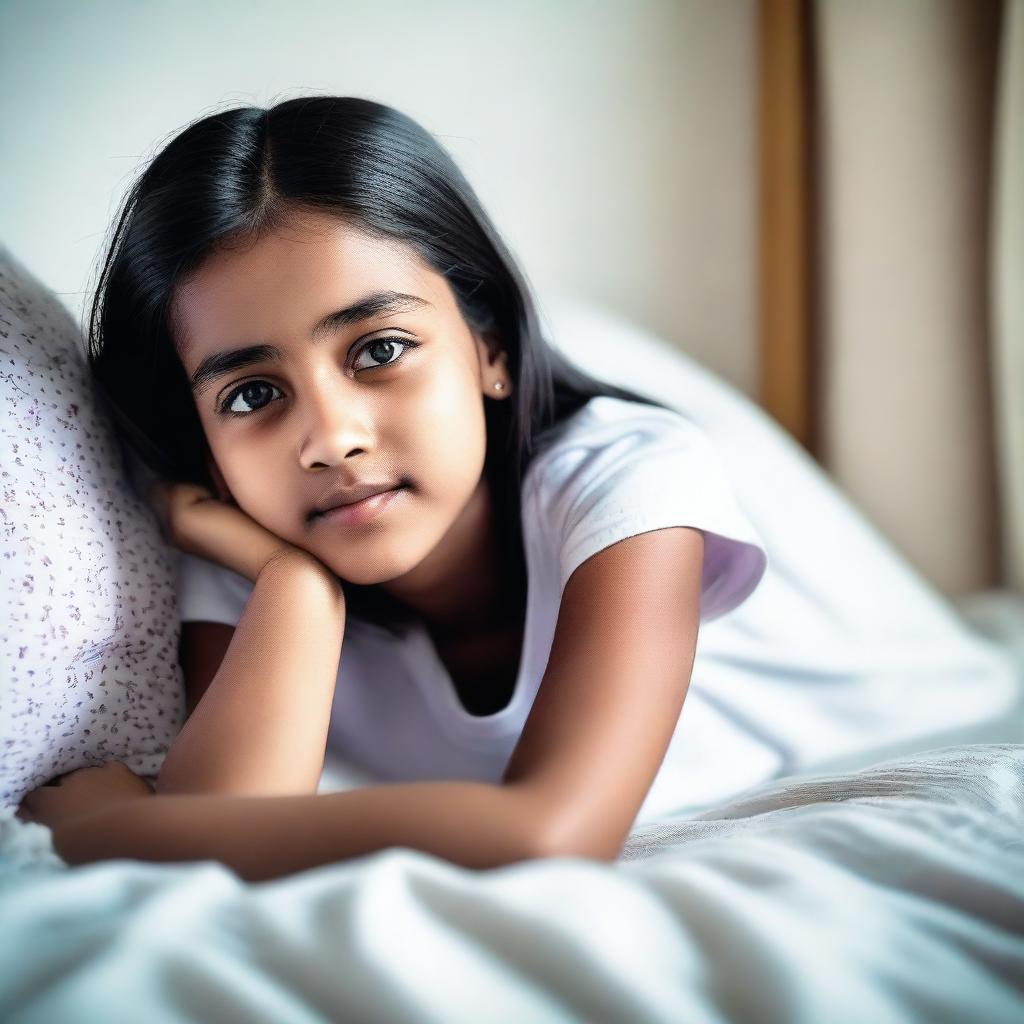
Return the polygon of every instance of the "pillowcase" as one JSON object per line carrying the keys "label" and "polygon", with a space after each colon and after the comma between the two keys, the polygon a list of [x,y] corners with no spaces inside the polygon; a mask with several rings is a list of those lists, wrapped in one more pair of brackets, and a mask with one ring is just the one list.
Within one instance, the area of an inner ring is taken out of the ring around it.
{"label": "pillowcase", "polygon": [[2,497],[0,504],[0,667],[0,807],[17,806],[25,793],[71,770],[120,760],[136,773],[153,779],[185,719],[185,693],[177,650],[180,631],[174,591],[176,552],[162,539],[153,509],[131,486],[130,470],[107,415],[93,390],[81,332],[60,302],[0,245],[0,437]]}

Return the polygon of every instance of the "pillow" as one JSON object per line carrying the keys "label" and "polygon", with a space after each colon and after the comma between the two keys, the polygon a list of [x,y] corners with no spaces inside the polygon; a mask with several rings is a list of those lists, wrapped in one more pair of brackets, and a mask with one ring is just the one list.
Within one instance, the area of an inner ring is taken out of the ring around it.
{"label": "pillow", "polygon": [[896,756],[957,735],[957,742],[987,742],[1010,737],[1008,722],[1024,698],[1024,677],[1009,651],[971,629],[949,600],[916,571],[789,433],[741,392],[663,340],[596,307],[559,295],[540,310],[546,338],[569,360],[591,374],[660,401],[698,425],[716,446],[737,502],[766,546],[769,564],[760,585],[744,603],[724,617],[701,625],[692,683],[743,731],[782,755],[782,775],[801,770],[854,770],[880,757]]}
{"label": "pillow", "polygon": [[174,589],[176,553],[163,539],[150,505],[132,489],[128,467],[107,415],[92,389],[81,333],[57,298],[0,246],[0,449],[2,456],[0,619],[0,807],[17,806],[25,793],[73,769],[120,760],[137,773],[153,779],[185,719],[184,685],[177,654],[179,627]]}

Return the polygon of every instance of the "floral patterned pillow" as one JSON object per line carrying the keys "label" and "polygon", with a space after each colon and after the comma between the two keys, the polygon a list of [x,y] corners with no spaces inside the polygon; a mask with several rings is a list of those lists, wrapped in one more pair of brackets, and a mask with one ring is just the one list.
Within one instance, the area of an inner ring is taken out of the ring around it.
{"label": "floral patterned pillow", "polygon": [[163,541],[151,506],[133,489],[124,455],[106,413],[92,389],[80,330],[56,297],[0,246],[0,703],[0,807],[16,806],[26,792],[76,768],[121,761],[138,774],[154,778],[185,717],[184,687],[177,651],[180,629],[175,592],[176,552]]}

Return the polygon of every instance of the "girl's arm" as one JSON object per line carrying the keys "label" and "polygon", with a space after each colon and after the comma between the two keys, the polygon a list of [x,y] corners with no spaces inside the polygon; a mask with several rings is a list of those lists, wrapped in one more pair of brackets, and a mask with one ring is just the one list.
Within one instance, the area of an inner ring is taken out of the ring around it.
{"label": "girl's arm", "polygon": [[177,794],[269,795],[315,793],[321,776],[345,625],[345,604],[340,582],[320,561],[297,549],[279,551],[256,573],[254,588],[219,669],[166,756],[155,785],[157,796]]}
{"label": "girl's arm", "polygon": [[470,868],[496,867],[532,857],[573,856],[614,863],[665,756],[688,690],[698,636],[704,542],[700,530],[685,527],[654,530],[619,541],[580,564],[565,586],[550,657],[538,694],[500,784],[453,781],[384,784],[341,793],[267,797],[190,796],[127,800],[54,826],[54,848],[71,865],[115,857],[162,861],[217,859],[250,881],[264,880],[396,846],[416,849]]}
{"label": "girl's arm", "polygon": [[607,859],[602,855],[549,846],[534,795],[518,787],[459,781],[382,784],[355,790],[323,794],[261,797],[202,795],[125,800],[105,809],[53,826],[53,844],[58,854],[70,865],[125,858],[161,862],[212,860],[221,862],[247,881],[264,881],[393,847],[416,849],[470,869],[486,869],[532,858],[563,853]]}

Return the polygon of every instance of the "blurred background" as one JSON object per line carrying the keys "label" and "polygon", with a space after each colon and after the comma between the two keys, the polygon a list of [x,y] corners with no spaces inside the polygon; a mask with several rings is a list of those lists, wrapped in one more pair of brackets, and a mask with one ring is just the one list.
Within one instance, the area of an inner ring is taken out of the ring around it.
{"label": "blurred background", "polygon": [[778,418],[921,573],[952,598],[997,587],[1024,592],[1024,0],[520,0],[512,2],[453,0],[173,0],[0,0],[0,99],[4,176],[0,200],[0,239],[83,321],[107,234],[124,194],[147,160],[185,125],[214,111],[319,93],[359,95],[395,106],[417,119],[449,149],[478,193],[540,299],[569,295],[626,317],[686,352]]}

